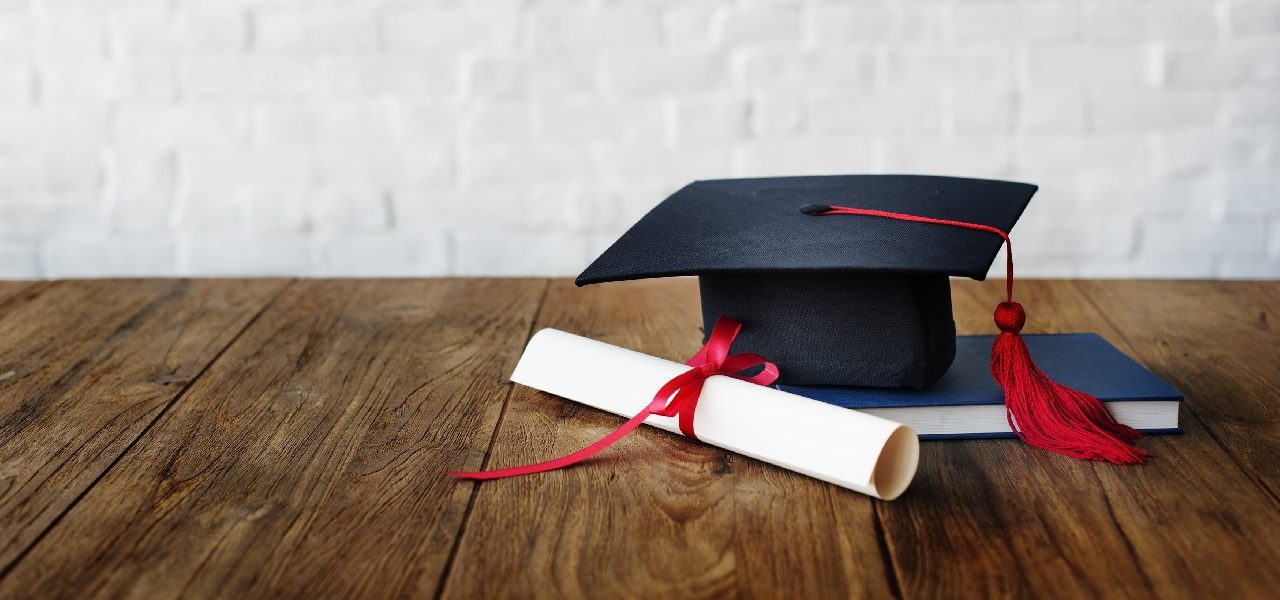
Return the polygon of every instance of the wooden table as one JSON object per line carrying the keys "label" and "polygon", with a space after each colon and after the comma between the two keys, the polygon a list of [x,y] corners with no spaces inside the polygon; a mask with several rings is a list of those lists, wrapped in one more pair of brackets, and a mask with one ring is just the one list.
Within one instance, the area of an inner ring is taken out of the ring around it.
{"label": "wooden table", "polygon": [[[664,357],[686,358],[699,344],[696,286],[691,280],[637,282],[578,289],[566,280],[178,280],[0,282],[0,597],[334,596],[755,597],[1232,597],[1274,595],[1280,587],[1280,282],[1026,281],[1018,291],[1030,314],[1029,331],[1097,331],[1185,393],[1184,435],[1146,438],[1139,443],[1159,457],[1143,467],[1121,467],[1067,459],[1008,440],[925,443],[916,481],[898,501],[883,502],[657,430],[640,429],[590,465],[538,476],[474,484],[445,477],[444,470],[506,467],[575,450],[615,427],[621,419],[507,382],[506,378],[533,330],[555,327]],[[962,333],[992,332],[990,316],[1003,284],[956,281],[956,320]]]}

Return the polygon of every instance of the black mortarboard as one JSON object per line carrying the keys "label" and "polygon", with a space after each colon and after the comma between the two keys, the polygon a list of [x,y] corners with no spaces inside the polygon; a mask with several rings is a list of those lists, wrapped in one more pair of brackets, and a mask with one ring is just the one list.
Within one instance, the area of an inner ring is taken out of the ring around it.
{"label": "black mortarboard", "polygon": [[732,351],[758,353],[778,365],[783,383],[806,385],[844,385],[924,388],[942,375],[954,359],[955,336],[948,277],[954,275],[983,279],[1004,240],[984,231],[897,220],[814,218],[827,205],[841,205],[986,225],[1008,232],[1037,189],[1034,185],[1004,181],[913,175],[851,175],[712,180],[690,183],[651,210],[578,277],[577,285],[646,278],[691,275],[699,276],[705,332],[723,314],[744,323]]}

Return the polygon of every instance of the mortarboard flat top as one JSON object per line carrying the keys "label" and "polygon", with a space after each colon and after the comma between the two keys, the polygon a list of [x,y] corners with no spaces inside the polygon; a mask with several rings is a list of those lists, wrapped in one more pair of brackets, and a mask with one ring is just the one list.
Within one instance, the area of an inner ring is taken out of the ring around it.
{"label": "mortarboard flat top", "polygon": [[804,271],[958,275],[982,280],[1002,243],[999,237],[985,232],[874,218],[845,219],[817,218],[800,212],[802,206],[816,204],[843,205],[985,224],[1009,231],[1038,187],[1030,184],[1005,181],[917,175],[839,175],[696,181],[684,187],[649,212],[577,278],[577,285],[668,276],[761,272]]}

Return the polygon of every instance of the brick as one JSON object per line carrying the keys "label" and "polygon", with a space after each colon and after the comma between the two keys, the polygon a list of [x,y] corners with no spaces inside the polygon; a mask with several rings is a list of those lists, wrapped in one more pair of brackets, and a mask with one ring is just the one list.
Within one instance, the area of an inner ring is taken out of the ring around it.
{"label": "brick", "polygon": [[879,170],[871,145],[867,141],[854,138],[830,138],[804,137],[791,139],[786,138],[741,144],[736,148],[737,176],[827,175],[832,174],[870,172]]}
{"label": "brick", "polygon": [[1160,132],[1153,137],[1154,147],[1154,170],[1161,175],[1192,175],[1209,173],[1217,169],[1221,161],[1224,142],[1217,132],[1202,128],[1182,131],[1173,130]]}
{"label": "brick", "polygon": [[1222,43],[1192,43],[1172,45],[1167,49],[1167,81],[1170,86],[1195,85],[1219,85],[1274,84],[1280,81],[1280,40],[1261,38],[1254,40],[1245,40]]}
{"label": "brick", "polygon": [[298,186],[311,183],[316,176],[317,170],[305,152],[300,150],[195,149],[180,151],[178,159],[178,170],[182,189],[212,198],[242,194],[248,189],[258,186]]}
{"label": "brick", "polygon": [[717,96],[715,97],[693,97],[674,99],[670,101],[669,108],[673,124],[673,142],[677,144],[695,144],[720,143],[744,139],[747,133],[748,105],[744,99],[732,97]]}
{"label": "brick", "polygon": [[172,205],[176,190],[176,159],[171,153],[152,153],[111,151],[107,155],[107,177],[106,186],[107,204],[110,210],[108,221],[112,231],[122,233],[152,233],[167,230],[171,223]]}
{"label": "brick", "polygon": [[1226,94],[1226,122],[1228,127],[1252,130],[1260,126],[1270,127],[1273,131],[1280,123],[1280,90],[1232,90]]}
{"label": "brick", "polygon": [[114,47],[122,56],[156,56],[230,54],[242,52],[247,48],[249,37],[248,17],[243,12],[228,10],[214,11],[183,11],[176,13],[156,12],[124,14],[114,17],[110,22]]}
{"label": "brick", "polygon": [[470,186],[515,183],[542,183],[573,180],[582,176],[593,162],[587,149],[535,144],[521,146],[503,145],[470,149],[461,159],[460,177],[463,183]]}
{"label": "brick", "polygon": [[177,64],[183,98],[196,100],[215,99],[222,100],[299,99],[312,98],[319,87],[316,80],[317,66],[315,61],[305,58],[261,57],[194,57],[184,59]]}
{"label": "brick", "polygon": [[70,13],[58,15],[44,14],[33,15],[19,14],[0,15],[0,56],[36,56],[53,59],[66,59],[99,57],[106,52],[107,46],[104,21],[100,15],[107,14],[103,11],[96,13]]}
{"label": "brick", "polygon": [[184,103],[179,105],[137,105],[121,106],[114,111],[112,138],[120,145],[132,148],[207,147],[230,146],[246,143],[249,137],[251,116],[248,108],[235,103],[205,104]]}
{"label": "brick", "polygon": [[1273,172],[1230,172],[1224,178],[1224,193],[1223,214],[1228,220],[1247,219],[1280,219],[1280,174]]}
{"label": "brick", "polygon": [[1091,6],[1085,11],[1086,17],[1084,30],[1087,38],[1095,40],[1174,39],[1208,39],[1217,37],[1221,33],[1213,2],[1172,2],[1147,4],[1127,3],[1102,3]]}
{"label": "brick", "polygon": [[[94,229],[102,207],[101,192],[92,188],[68,190],[18,190],[6,189],[0,196],[0,214],[5,215],[0,221],[0,239],[12,242],[34,242],[59,232]],[[3,187],[5,165],[14,162],[7,159],[0,162],[0,188]]]}
{"label": "brick", "polygon": [[254,31],[254,50],[271,53],[327,53],[368,52],[379,47],[378,26],[374,11],[331,9],[305,10],[290,9],[286,10],[266,10],[253,13]]}
{"label": "brick", "polygon": [[1154,278],[1209,278],[1214,276],[1216,260],[1206,255],[1172,257],[1160,256],[1140,256],[1129,259],[1109,261],[1091,261],[1080,265],[1078,276],[1089,278],[1130,278],[1135,273],[1141,273],[1143,277]]}
{"label": "brick", "polygon": [[275,188],[264,186],[257,186],[248,193],[246,217],[249,229],[255,233],[276,234],[301,234],[311,231],[314,227],[308,208],[311,197],[310,191],[302,187],[288,188]]}
{"label": "brick", "polygon": [[844,6],[833,4],[823,4],[806,7],[803,26],[812,40],[821,47],[845,44],[863,44],[877,42],[927,42],[941,39],[945,25],[946,7],[923,5],[919,6],[897,3],[891,5],[877,6],[862,4],[854,6]]}
{"label": "brick", "polygon": [[634,100],[576,96],[548,99],[538,103],[536,123],[538,139],[555,144],[564,143],[605,142],[638,143],[660,143],[666,140],[663,103],[657,99],[646,99]]}
{"label": "brick", "polygon": [[1074,214],[1064,215],[1051,211],[1042,210],[1047,205],[1036,199],[1014,229],[1014,239],[1016,243],[1016,255],[1020,268],[1027,261],[1042,259],[1074,259],[1078,262],[1109,261],[1131,257],[1137,245],[1137,225],[1134,219],[1113,216],[1095,216]]}
{"label": "brick", "polygon": [[1091,174],[1080,178],[1077,185],[1080,210],[1092,214],[1110,214],[1143,218],[1182,219],[1191,221],[1211,219],[1222,197],[1221,183],[1214,178],[1202,175],[1160,178],[1155,178],[1138,173],[1130,173],[1107,176]]}
{"label": "brick", "polygon": [[704,50],[713,46],[715,41],[711,33],[712,22],[716,13],[714,5],[676,5],[661,11],[661,29],[663,43],[666,47],[685,50]]}
{"label": "brick", "polygon": [[911,89],[899,89],[853,94],[815,94],[810,98],[807,106],[810,131],[822,136],[838,132],[887,132],[903,134],[939,133],[942,127],[942,106],[940,97],[930,94],[923,94]]}
{"label": "brick", "polygon": [[[582,223],[580,206],[583,196],[580,182],[534,182],[530,183],[477,185],[463,189],[440,189],[418,190],[396,195],[391,204],[398,230],[411,231],[473,227],[482,219],[485,227],[517,229],[548,229],[577,227]],[[600,200],[592,195],[586,204],[590,205]],[[483,216],[477,212],[478,207],[483,207]]]}
{"label": "brick", "polygon": [[789,50],[769,49],[752,50],[739,56],[735,70],[738,78],[748,89],[776,89],[781,86],[802,88],[806,90],[841,90],[870,88],[874,81],[874,54],[870,48],[836,48],[802,52]]}
{"label": "brick", "polygon": [[31,70],[25,65],[9,63],[0,63],[0,107],[7,107],[29,105],[33,99],[33,89],[34,77]]}
{"label": "brick", "polygon": [[221,276],[287,276],[309,273],[311,264],[309,239],[301,236],[244,237],[204,233],[183,234],[178,240],[178,273],[183,274],[195,274]]}
{"label": "brick", "polygon": [[308,206],[311,222],[318,231],[337,232],[351,231],[366,232],[384,231],[391,228],[391,197],[389,192],[376,185],[345,187],[328,186],[311,192]]}
{"label": "brick", "polygon": [[908,139],[897,138],[886,141],[884,147],[883,170],[887,172],[913,172],[970,177],[1008,178],[1012,164],[1012,141],[1001,137],[967,137],[963,139],[912,138]]}
{"label": "brick", "polygon": [[1173,261],[1192,256],[1209,256],[1215,258],[1257,259],[1264,257],[1266,244],[1266,227],[1264,223],[1254,222],[1221,223],[1191,222],[1176,222],[1149,220],[1142,223],[1140,255],[1144,257]]}
{"label": "brick", "polygon": [[[619,235],[665,198],[689,182],[617,181],[590,184],[580,191],[582,200],[579,212],[580,225],[586,232],[589,256],[596,256],[616,240]],[[617,234],[603,239],[595,232],[608,232]]]}
{"label": "brick", "polygon": [[321,89],[329,95],[338,98],[372,98],[393,97],[399,99],[407,97],[418,98],[451,98],[459,92],[462,66],[453,56],[419,56],[411,58],[381,55],[363,56],[352,55],[348,56],[325,56],[318,68]]}
{"label": "brick", "polygon": [[415,143],[425,143],[432,146],[447,146],[457,138],[461,111],[450,103],[438,102],[409,102],[401,101],[393,104],[392,118],[394,126],[402,140]]}
{"label": "brick", "polygon": [[[226,236],[237,234],[247,226],[249,219],[247,192],[243,187],[231,185],[225,190],[207,190],[199,188],[180,190],[174,205],[173,221],[177,230],[186,233],[192,233],[211,240],[221,235]],[[254,189],[262,189],[263,185],[255,185]],[[276,188],[288,187],[276,184]]]}
{"label": "brick", "polygon": [[451,272],[488,276],[503,276],[516,275],[569,276],[579,272],[587,265],[586,242],[580,233],[565,231],[551,231],[529,232],[489,229],[485,230],[462,230],[455,233],[454,263],[451,267]]}
{"label": "brick", "polygon": [[42,147],[59,148],[91,148],[103,144],[108,138],[110,119],[104,107],[94,106],[83,106],[77,107],[58,106],[50,107],[10,109],[0,110],[0,154],[9,151],[19,151],[26,155],[30,154],[33,140],[38,140]]}
{"label": "brick", "polygon": [[1026,177],[1036,178],[1057,176],[1065,173],[1088,172],[1119,174],[1144,172],[1150,163],[1149,149],[1142,135],[1110,135],[1096,134],[1088,136],[1068,135],[1024,136],[1020,138],[1014,152],[1014,167]]}
{"label": "brick", "polygon": [[963,134],[974,133],[985,134],[1011,131],[1013,126],[1014,104],[1014,93],[1006,91],[996,91],[984,88],[964,88],[952,90],[950,94],[950,101],[954,130]]}
{"label": "brick", "polygon": [[1216,126],[1224,112],[1219,93],[1208,91],[1166,90],[1156,91],[1113,90],[1092,90],[1088,93],[1090,125],[1099,131],[1126,131],[1160,129],[1177,129]]}
{"label": "brick", "polygon": [[347,103],[327,102],[323,104],[298,104],[292,103],[264,105],[255,110],[259,140],[268,145],[321,144],[379,144],[390,143],[394,137],[392,130],[392,111],[386,103],[377,102]]}
{"label": "brick", "polygon": [[804,102],[797,91],[788,89],[772,91],[761,91],[752,95],[749,114],[750,133],[754,136],[780,136],[797,134],[803,127],[805,122]]}
{"label": "brick", "polygon": [[512,55],[487,55],[478,57],[470,66],[469,77],[472,93],[481,96],[489,96],[573,93],[584,93],[593,91],[597,88],[596,65],[593,57],[577,53],[566,54]]}
{"label": "brick", "polygon": [[1026,54],[1026,76],[1032,90],[1070,86],[1115,84],[1148,85],[1152,82],[1151,58],[1145,46],[1133,44],[1117,44],[1113,45],[1036,45],[1028,48]]}
{"label": "brick", "polygon": [[412,146],[395,147],[383,145],[364,147],[356,151],[336,146],[325,146],[314,151],[314,174],[312,180],[317,187],[366,188],[375,187],[391,192],[439,187],[453,182],[455,165],[452,149],[429,144],[416,144]]}
{"label": "brick", "polygon": [[515,45],[519,28],[519,21],[514,11],[499,11],[485,12],[477,10],[446,8],[416,8],[406,7],[385,11],[382,16],[381,25],[387,47],[394,49],[487,48],[506,48]]}
{"label": "brick", "polygon": [[1272,37],[1280,35],[1280,4],[1270,0],[1265,2],[1231,2],[1228,6],[1228,27],[1231,36],[1236,38],[1257,36],[1264,37]]}
{"label": "brick", "polygon": [[661,29],[657,15],[652,11],[625,7],[598,9],[566,8],[547,9],[534,7],[528,16],[531,42],[535,49],[572,49],[658,46],[661,40]]}
{"label": "brick", "polygon": [[888,53],[885,79],[893,86],[939,86],[943,81],[980,82],[988,89],[1008,88],[1013,82],[1013,65],[1011,52],[1006,48],[995,46],[973,47],[940,46],[893,49]]}
{"label": "brick", "polygon": [[315,241],[315,262],[311,271],[313,275],[332,277],[405,277],[439,276],[448,274],[448,246],[446,237],[440,232],[419,232],[410,234],[368,233],[321,236]]}
{"label": "brick", "polygon": [[176,273],[176,257],[174,242],[166,236],[153,236],[114,237],[101,234],[76,233],[55,236],[41,244],[40,257],[44,276],[56,278],[117,276],[170,276]]}
{"label": "brick", "polygon": [[503,101],[478,102],[467,111],[460,124],[461,136],[465,144],[474,145],[485,145],[504,142],[519,143],[526,143],[533,140],[534,126],[534,107],[530,102],[505,100]]}
{"label": "brick", "polygon": [[1280,279],[1280,259],[1260,260],[1251,260],[1225,259],[1218,264],[1215,272],[1215,276],[1232,279],[1258,279],[1271,280]]}
{"label": "brick", "polygon": [[176,99],[178,84],[174,70],[166,60],[142,60],[125,63],[111,62],[103,60],[73,61],[59,60],[39,63],[38,69],[40,102],[51,105],[72,104],[104,104],[112,102],[167,102]]}
{"label": "brick", "polygon": [[41,276],[37,250],[37,246],[34,242],[0,239],[0,278],[11,279],[33,279]]}
{"label": "brick", "polygon": [[726,64],[722,57],[712,53],[666,52],[647,51],[643,52],[624,52],[606,55],[604,59],[606,89],[612,92],[626,94],[652,94],[697,92],[718,89],[728,80]]}
{"label": "brick", "polygon": [[599,153],[599,175],[611,181],[649,180],[654,182],[685,183],[698,179],[711,179],[731,176],[732,158],[730,149],[721,145],[701,147],[654,147],[633,145],[613,147]]}
{"label": "brick", "polygon": [[742,45],[753,45],[794,44],[800,40],[800,17],[798,9],[791,7],[779,7],[757,8],[736,7],[719,11],[713,18],[711,32],[714,40],[723,45],[733,46]]}
{"label": "brick", "polygon": [[1034,89],[1019,93],[1013,108],[1013,116],[1017,129],[1031,133],[1060,133],[1081,132],[1084,127],[1084,99],[1079,90],[1068,89],[1042,90]]}
{"label": "brick", "polygon": [[1025,41],[1061,41],[1078,39],[1081,34],[1081,7],[1074,2],[1055,4],[962,4],[954,7],[948,21],[952,39],[963,42],[986,42],[992,40]]}

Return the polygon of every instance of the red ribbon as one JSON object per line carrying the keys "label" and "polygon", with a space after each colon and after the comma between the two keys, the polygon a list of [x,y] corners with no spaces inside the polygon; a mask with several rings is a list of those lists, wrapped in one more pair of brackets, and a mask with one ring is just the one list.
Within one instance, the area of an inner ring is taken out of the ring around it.
{"label": "red ribbon", "polygon": [[[770,385],[779,377],[777,366],[754,353],[728,354],[732,342],[741,328],[741,324],[729,318],[720,316],[707,342],[686,364],[692,368],[671,379],[660,388],[646,407],[614,431],[583,449],[549,461],[491,471],[475,472],[450,472],[449,475],[467,479],[488,480],[545,472],[571,466],[589,458],[608,447],[637,427],[650,415],[677,416],[680,430],[688,437],[697,439],[694,429],[694,415],[705,379],[715,375],[725,375],[760,385]],[[747,376],[743,372],[758,366],[763,367],[759,373]]]}

